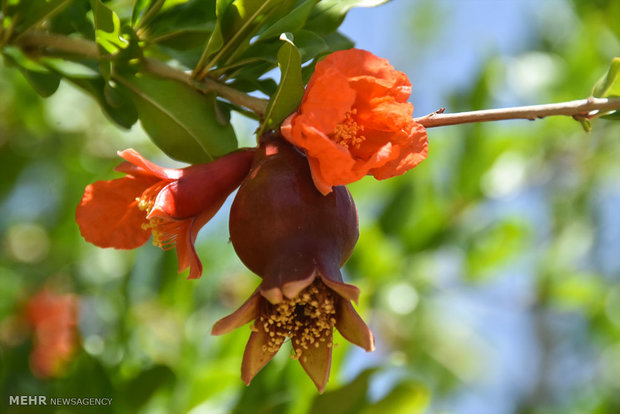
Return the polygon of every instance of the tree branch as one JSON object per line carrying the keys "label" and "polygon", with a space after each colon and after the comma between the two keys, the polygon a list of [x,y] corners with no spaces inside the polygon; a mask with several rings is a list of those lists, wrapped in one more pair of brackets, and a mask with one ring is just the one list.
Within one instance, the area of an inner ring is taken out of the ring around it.
{"label": "tree branch", "polygon": [[[200,81],[193,79],[190,74],[170,66],[163,62],[149,58],[143,58],[144,70],[152,74],[162,77],[182,82],[203,93],[213,92],[235,104],[249,109],[261,118],[264,114],[269,101],[251,96],[212,79],[207,78]],[[59,52],[89,59],[99,59],[99,53],[95,42],[66,36],[30,31],[24,33],[15,44],[25,50],[34,49],[42,53]]]}
{"label": "tree branch", "polygon": [[419,118],[414,118],[414,120],[427,128],[461,124],[516,119],[520,119],[535,120],[549,116],[558,115],[571,116],[577,118],[589,119],[614,110],[620,110],[620,98],[598,98],[590,97],[586,99],[550,104],[536,105],[506,108],[464,112],[449,114],[443,113],[444,107],[438,111]]}
{"label": "tree branch", "polygon": [[[577,119],[590,119],[615,110],[620,110],[620,98],[597,98],[591,97],[586,99],[550,104],[494,109],[447,114],[443,113],[443,109],[413,120],[428,128],[460,124],[515,119],[524,119],[533,120],[554,115],[572,116]],[[223,83],[207,78],[200,80],[194,79],[189,72],[174,68],[159,60],[148,58],[143,58],[144,70],[158,76],[182,82],[203,93],[214,92],[234,104],[247,108],[260,117],[264,116],[268,100],[254,97],[230,87]],[[16,45],[26,50],[34,50],[44,54],[63,53],[89,59],[99,59],[99,53],[95,42],[66,36],[33,31],[27,31],[16,41]]]}
{"label": "tree branch", "polygon": [[176,80],[185,83],[191,87],[204,93],[213,92],[232,103],[249,109],[261,118],[266,111],[268,100],[251,96],[238,90],[209,78],[205,78],[199,81],[191,77],[190,73],[174,68],[158,60],[148,58],[144,58],[143,61],[145,71],[158,76]]}

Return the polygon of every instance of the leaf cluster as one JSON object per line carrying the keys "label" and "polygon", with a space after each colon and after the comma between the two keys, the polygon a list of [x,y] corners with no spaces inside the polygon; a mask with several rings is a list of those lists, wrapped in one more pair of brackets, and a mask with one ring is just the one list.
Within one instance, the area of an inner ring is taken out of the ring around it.
{"label": "leaf cluster", "polygon": [[[0,47],[6,63],[17,68],[40,95],[46,97],[54,94],[62,78],[92,97],[111,121],[123,128],[131,128],[138,120],[156,145],[172,158],[189,163],[207,162],[237,148],[235,133],[229,122],[231,110],[260,120],[259,132],[277,127],[285,117],[296,109],[303,95],[303,89],[317,61],[332,51],[352,47],[353,43],[337,30],[350,8],[375,6],[387,0],[136,0],[132,2],[93,0],[3,1],[0,30]],[[254,99],[247,94],[269,97],[261,110],[244,107],[244,99]],[[279,84],[268,76],[277,67],[282,72]],[[148,62],[155,62],[158,69],[154,77]],[[84,68],[78,71],[66,62],[76,62]],[[220,94],[222,87],[232,94]],[[42,36],[48,43],[37,43]]]}

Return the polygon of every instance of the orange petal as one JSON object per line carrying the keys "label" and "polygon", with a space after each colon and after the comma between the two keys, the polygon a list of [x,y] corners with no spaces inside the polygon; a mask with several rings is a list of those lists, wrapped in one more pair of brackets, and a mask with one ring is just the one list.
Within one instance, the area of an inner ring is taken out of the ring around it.
{"label": "orange petal", "polygon": [[406,77],[403,73],[394,69],[387,59],[380,58],[365,50],[352,48],[354,49],[338,51],[331,54],[318,64],[317,69],[324,65],[334,67],[345,76],[351,78],[368,75],[389,81],[390,84],[397,85],[403,82]]}
{"label": "orange petal", "polygon": [[157,177],[161,179],[175,179],[181,177],[181,170],[161,167],[144,158],[143,156],[133,149],[130,148],[125,150],[117,152],[118,155],[128,161],[128,163],[125,162],[116,167],[117,171],[133,175],[144,175]]}
{"label": "orange petal", "polygon": [[308,349],[302,349],[299,361],[304,369],[316,386],[320,393],[323,392],[328,380],[331,366],[333,343],[332,334],[322,342],[316,342],[308,347]]}
{"label": "orange petal", "polygon": [[311,170],[311,175],[316,188],[320,192],[324,195],[326,195],[332,192],[333,184],[330,184],[326,178],[322,176],[319,160],[315,158],[308,158],[309,165]]}
{"label": "orange petal", "polygon": [[241,378],[248,386],[254,377],[275,355],[278,351],[271,352],[263,348],[268,342],[269,335],[259,326],[257,326],[257,330],[252,333],[246,346],[243,358],[241,370]]}
{"label": "orange petal", "polygon": [[317,189],[325,194],[324,190],[329,185],[331,193],[331,186],[340,185],[344,185],[361,179],[366,173],[353,170],[356,163],[348,149],[336,143],[320,131],[311,126],[302,126],[305,135],[312,138],[305,147],[308,159],[310,161],[311,173],[316,184],[318,181]]}
{"label": "orange petal", "polygon": [[348,300],[337,300],[336,307],[336,327],[343,337],[352,343],[363,348],[367,351],[374,351],[374,337],[369,329]]}
{"label": "orange petal", "polygon": [[384,145],[376,149],[374,153],[372,153],[366,161],[361,160],[356,163],[355,169],[361,173],[367,174],[368,171],[382,167],[391,161],[398,158],[400,154],[400,147],[392,144],[392,142],[387,141]]}
{"label": "orange petal", "polygon": [[150,235],[150,230],[145,230],[141,227],[146,221],[144,212],[138,209],[136,199],[144,190],[159,180],[145,176],[137,178],[128,176],[119,179],[108,181],[98,181],[87,186],[81,201],[76,210],[76,220],[82,235],[87,241],[101,247],[112,247],[120,249],[133,249],[145,243]]}
{"label": "orange petal", "polygon": [[[310,125],[326,133],[331,133],[338,124],[343,121],[347,112],[351,109],[356,97],[356,93],[349,85],[347,78],[333,68],[327,68],[323,71],[318,64],[315,72],[312,77],[313,81],[308,86],[300,107],[300,115],[293,121],[296,123]],[[296,136],[297,141],[302,137]]]}
{"label": "orange petal", "polygon": [[195,250],[194,244],[197,232],[200,229],[195,229],[195,218],[191,218],[185,220],[179,221],[178,229],[174,237],[174,241],[176,249],[178,264],[178,271],[179,273],[190,267],[190,273],[187,279],[195,279],[200,277],[202,272],[202,265],[198,256]]}
{"label": "orange petal", "polygon": [[400,154],[398,158],[388,162],[382,167],[371,170],[370,173],[377,179],[381,180],[400,175],[413,168],[426,158],[428,154],[428,140],[426,131],[424,127],[413,121],[408,134],[408,140],[405,144],[400,146]]}
{"label": "orange petal", "polygon": [[200,278],[202,271],[202,265],[195,249],[195,241],[199,231],[217,212],[225,200],[224,198],[201,213],[198,217],[185,220],[188,224],[184,231],[178,235],[176,246],[180,273],[188,267],[190,267],[190,272],[189,279]]}
{"label": "orange petal", "polygon": [[349,82],[352,88],[356,91],[357,95],[356,106],[359,108],[367,108],[380,102],[387,101],[397,102],[402,104],[406,103],[411,93],[411,84],[404,73],[394,70],[392,74],[385,74],[389,79],[377,77],[374,75],[366,75],[350,78]]}
{"label": "orange petal", "polygon": [[245,303],[241,307],[231,314],[217,321],[213,327],[211,333],[213,335],[221,335],[226,334],[256,319],[259,315],[259,306],[261,298],[257,290],[255,291]]}
{"label": "orange petal", "polygon": [[410,102],[402,103],[398,103],[391,97],[383,97],[385,98],[375,100],[364,106],[358,106],[358,114],[357,118],[358,122],[364,126],[366,130],[371,129],[382,131],[397,131],[407,127],[411,123],[413,110],[413,106]]}

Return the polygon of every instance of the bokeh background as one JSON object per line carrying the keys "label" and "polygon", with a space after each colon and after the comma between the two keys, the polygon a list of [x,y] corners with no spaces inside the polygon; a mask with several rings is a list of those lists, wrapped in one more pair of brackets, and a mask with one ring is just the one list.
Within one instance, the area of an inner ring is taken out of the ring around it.
{"label": "bokeh background", "polygon": [[[228,204],[200,233],[197,248],[205,267],[203,278],[191,281],[176,273],[176,256],[150,245],[129,252],[95,248],[81,239],[73,214],[85,186],[94,180],[115,178],[116,150],[132,147],[163,165],[177,166],[154,147],[138,126],[126,132],[110,124],[94,102],[66,83],[47,101],[37,96],[15,68],[0,67],[0,412],[275,413],[494,413],[620,413],[620,124],[599,119],[589,135],[570,117],[435,128],[430,130],[430,158],[402,177],[380,182],[367,178],[349,187],[359,208],[361,237],[354,254],[344,270],[346,279],[363,290],[359,310],[377,337],[377,351],[368,354],[337,336],[331,378],[325,393],[319,396],[299,365],[288,357],[286,346],[247,388],[239,378],[242,353],[250,331],[248,326],[220,338],[208,335],[214,322],[237,308],[260,282],[235,257],[227,232]],[[448,112],[569,100],[586,97],[613,57],[620,55],[620,4],[615,0],[396,0],[375,9],[353,9],[341,29],[359,46],[388,59],[411,78],[416,117],[446,106]],[[32,355],[41,336],[32,327],[32,297],[44,288],[77,303],[77,347],[59,364],[43,372]],[[8,395],[44,395],[50,397],[112,397],[112,407],[8,407]],[[237,116],[234,126],[242,144],[252,145],[255,124]]]}

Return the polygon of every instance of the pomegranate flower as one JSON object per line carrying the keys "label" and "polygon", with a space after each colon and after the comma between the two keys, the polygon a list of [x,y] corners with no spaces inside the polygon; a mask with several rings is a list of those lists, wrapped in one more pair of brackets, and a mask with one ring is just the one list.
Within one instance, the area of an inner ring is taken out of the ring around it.
{"label": "pomegranate flower", "polygon": [[318,190],[324,194],[331,192],[333,186],[351,183],[368,174],[380,180],[403,174],[426,158],[428,151],[428,142],[425,128],[412,119],[413,105],[407,101],[411,92],[411,85],[406,75],[392,67],[387,60],[379,58],[367,51],[355,49],[334,52],[318,63],[306,89],[300,108],[282,123],[281,132],[288,141],[304,150],[308,158],[314,182]]}
{"label": "pomegranate flower", "polygon": [[314,187],[306,158],[289,144],[278,137],[266,137],[257,152],[250,173],[242,184],[233,202],[229,221],[231,241],[239,257],[248,268],[263,278],[259,288],[236,312],[216,323],[212,333],[218,336],[253,321],[252,332],[245,351],[242,364],[242,379],[247,384],[278,351],[287,337],[291,339],[294,355],[320,391],[324,389],[329,376],[332,353],[332,335],[334,326],[349,341],[369,351],[374,349],[373,335],[350,303],[358,299],[359,291],[355,286],[343,283],[340,268],[350,256],[359,234],[356,208],[346,187],[338,186],[328,196],[323,196]]}
{"label": "pomegranate flower", "polygon": [[165,250],[177,247],[179,273],[190,267],[189,278],[199,278],[202,272],[202,265],[196,253],[194,246],[198,231],[214,216],[229,195],[241,182],[248,172],[255,151],[247,149],[236,151],[207,164],[194,165],[181,169],[163,168],[148,161],[132,148],[117,153],[125,160],[115,170],[125,173],[125,177],[108,181],[98,181],[87,186],[81,201],[76,210],[76,219],[83,237],[89,242],[100,247],[111,247],[119,249],[131,249],[141,246],[153,235],[153,244]]}
{"label": "pomegranate flower", "polygon": [[30,357],[32,371],[36,376],[45,378],[57,375],[76,349],[77,337],[78,301],[74,295],[59,295],[43,289],[30,298],[26,305],[25,318],[34,331],[35,345]]}

